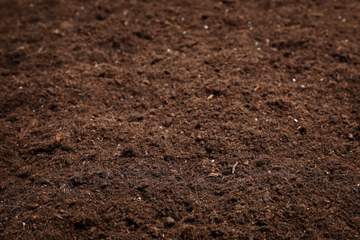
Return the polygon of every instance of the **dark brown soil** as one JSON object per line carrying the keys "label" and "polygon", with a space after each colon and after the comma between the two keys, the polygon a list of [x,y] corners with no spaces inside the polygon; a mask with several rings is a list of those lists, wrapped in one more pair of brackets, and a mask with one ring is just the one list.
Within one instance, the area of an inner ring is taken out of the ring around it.
{"label": "dark brown soil", "polygon": [[360,2],[353,0],[261,0],[218,0],[96,0],[0,0],[0,239],[360,239]]}

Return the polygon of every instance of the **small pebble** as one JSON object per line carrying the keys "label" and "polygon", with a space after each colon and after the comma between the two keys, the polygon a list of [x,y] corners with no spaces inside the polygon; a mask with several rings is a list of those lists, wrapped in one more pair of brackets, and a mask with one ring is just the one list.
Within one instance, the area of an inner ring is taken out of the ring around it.
{"label": "small pebble", "polygon": [[222,174],[220,173],[213,172],[215,173],[211,173],[207,176],[212,177],[218,177],[222,176]]}
{"label": "small pebble", "polygon": [[176,222],[175,219],[174,219],[171,217],[166,217],[164,222],[166,227],[170,227],[174,226]]}
{"label": "small pebble", "polygon": [[348,137],[350,140],[354,140],[354,135],[350,133],[349,132]]}

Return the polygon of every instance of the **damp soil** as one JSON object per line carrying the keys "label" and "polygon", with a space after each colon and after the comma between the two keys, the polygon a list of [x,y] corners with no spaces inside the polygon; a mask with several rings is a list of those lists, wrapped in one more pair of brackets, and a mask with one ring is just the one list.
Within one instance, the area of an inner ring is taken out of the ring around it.
{"label": "damp soil", "polygon": [[360,239],[360,213],[360,1],[300,0],[249,1],[243,0],[162,0],[98,1],[52,0],[0,0],[0,239]]}

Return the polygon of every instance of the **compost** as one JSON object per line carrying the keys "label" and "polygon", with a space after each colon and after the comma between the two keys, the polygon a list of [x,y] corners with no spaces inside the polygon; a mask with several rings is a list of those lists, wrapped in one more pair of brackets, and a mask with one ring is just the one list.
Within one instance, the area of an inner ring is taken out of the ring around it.
{"label": "compost", "polygon": [[170,0],[89,1],[81,0],[0,0],[0,239],[261,239],[360,239],[360,2],[352,0],[262,0]]}

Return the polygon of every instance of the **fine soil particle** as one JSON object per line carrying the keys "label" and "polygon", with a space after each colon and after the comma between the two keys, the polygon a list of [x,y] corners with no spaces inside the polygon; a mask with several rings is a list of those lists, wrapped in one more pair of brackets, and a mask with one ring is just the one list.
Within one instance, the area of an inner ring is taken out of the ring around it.
{"label": "fine soil particle", "polygon": [[360,191],[360,2],[352,0],[335,1],[279,0],[172,0],[144,1],[0,0],[0,239],[360,239]]}

